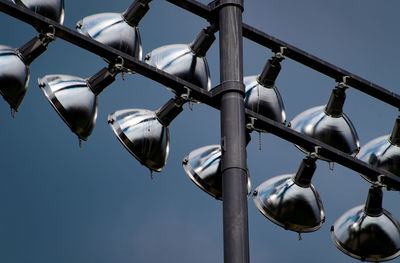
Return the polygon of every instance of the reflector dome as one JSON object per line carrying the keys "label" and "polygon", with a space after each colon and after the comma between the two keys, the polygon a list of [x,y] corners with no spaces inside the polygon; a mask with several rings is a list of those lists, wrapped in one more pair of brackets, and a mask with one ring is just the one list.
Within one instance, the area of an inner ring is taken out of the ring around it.
{"label": "reflector dome", "polygon": [[269,179],[256,188],[253,194],[253,201],[260,212],[272,222],[288,230],[299,232],[310,232],[318,230],[321,227],[325,220],[325,215],[321,199],[314,186],[311,184],[307,187],[303,187],[295,183],[293,178],[296,174],[286,174]]}
{"label": "reflector dome", "polygon": [[[395,175],[400,176],[400,146],[394,145],[389,141],[390,135],[386,135],[372,140],[365,145],[361,147],[360,151],[357,156],[357,158],[379,168],[389,171]],[[372,182],[367,176],[361,175],[368,181]]]}
{"label": "reflector dome", "polygon": [[87,138],[91,133],[96,122],[97,114],[97,97],[88,86],[86,80],[78,77],[66,75],[48,75],[38,80],[39,86],[42,90],[50,103],[64,121],[79,138],[83,140],[87,140]]}
{"label": "reflector dome", "polygon": [[[291,127],[295,130],[318,140],[343,152],[355,156],[359,150],[359,140],[355,129],[349,118],[344,113],[339,117],[331,117],[324,112],[325,106],[318,106],[307,110],[295,117],[291,122]],[[298,147],[301,150],[308,154],[316,149],[305,149]],[[322,156],[318,156],[319,158],[328,160]]]}
{"label": "reflector dome", "polygon": [[21,103],[26,93],[28,87],[29,77],[29,68],[21,59],[17,54],[16,50],[10,47],[0,45],[0,93],[10,106],[16,111]]}
{"label": "reflector dome", "polygon": [[77,23],[77,28],[79,32],[89,37],[104,44],[119,50],[129,55],[137,58],[141,61],[142,57],[142,46],[139,31],[137,27],[133,27],[127,24],[120,13],[100,13],[102,14],[97,14],[86,17]]}
{"label": "reflector dome", "polygon": [[[192,151],[189,155],[184,158],[183,165],[185,171],[189,177],[197,186],[210,195],[219,200],[222,200],[222,175],[220,169],[221,153],[221,149],[220,145],[208,145],[210,146],[205,146]],[[250,178],[248,175],[248,196],[251,192],[251,185]]]}
{"label": "reflector dome", "polygon": [[145,56],[145,61],[149,64],[168,73],[176,76],[194,84],[208,91],[211,89],[211,83],[209,69],[207,61],[205,57],[196,57],[189,47],[189,45],[183,44],[174,44],[172,45],[163,46],[154,50]]}
{"label": "reflector dome", "polygon": [[277,122],[282,123],[286,122],[286,115],[282,99],[278,90],[275,86],[269,87],[265,87],[259,84],[257,80],[258,76],[250,76],[244,78],[244,85],[246,86],[245,101],[245,107],[261,115],[269,118]]}
{"label": "reflector dome", "polygon": [[388,211],[384,210],[382,214],[378,216],[370,216],[365,213],[363,204],[348,211],[337,220],[333,226],[331,233],[334,244],[344,253],[354,258],[364,261],[380,262],[390,260],[400,255],[400,226],[398,222]]}
{"label": "reflector dome", "polygon": [[143,165],[154,171],[160,172],[167,161],[169,150],[169,129],[161,124],[158,120],[155,112],[153,111],[142,109],[128,109],[126,110],[121,110],[109,115],[108,120],[112,128],[114,133],[118,139],[129,152]]}
{"label": "reflector dome", "polygon": [[12,0],[14,3],[27,8],[41,15],[57,22],[61,24],[63,24],[64,18],[64,0]]}

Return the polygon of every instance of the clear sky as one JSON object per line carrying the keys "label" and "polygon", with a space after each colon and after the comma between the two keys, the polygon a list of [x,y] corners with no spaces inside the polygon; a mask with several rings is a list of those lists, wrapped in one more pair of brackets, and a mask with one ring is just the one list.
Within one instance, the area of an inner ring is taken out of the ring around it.
{"label": "clear sky", "polygon": [[[170,155],[166,167],[151,180],[149,170],[138,163],[120,144],[107,123],[107,115],[117,110],[131,108],[157,109],[174,95],[161,85],[138,75],[127,75],[124,82],[120,77],[100,95],[97,124],[92,134],[80,150],[78,140],[52,108],[37,85],[37,78],[50,74],[68,74],[87,78],[106,65],[102,59],[58,38],[42,56],[32,63],[29,89],[14,119],[10,115],[9,105],[0,98],[1,137],[0,143],[0,263],[34,263],[179,262],[223,262],[222,223],[222,203],[207,195],[191,182],[182,168],[182,159],[191,151],[202,146],[219,143],[219,112],[202,105],[195,105],[192,112],[186,105],[183,113],[170,125],[171,141]],[[396,0],[339,0],[335,1],[247,0],[243,17],[244,22],[312,54],[399,94],[399,75],[400,39],[398,32],[400,3]],[[308,263],[313,262],[357,262],[340,252],[331,241],[329,228],[345,211],[364,202],[369,186],[358,174],[336,163],[332,172],[326,162],[318,161],[313,183],[321,195],[327,218],[322,228],[316,232],[303,235],[300,242],[296,233],[284,230],[266,219],[249,200],[250,262]],[[140,24],[144,55],[162,45],[177,43],[190,43],[207,22],[162,0],[154,0],[150,5],[150,10]],[[287,58],[282,64],[282,71],[276,83],[284,102],[289,122],[299,113],[311,107],[325,104],[335,84],[333,80]],[[270,178],[283,174],[295,173],[304,155],[291,144],[271,134],[262,134],[260,151],[258,133],[253,133],[248,149],[248,162],[253,188]],[[361,145],[376,137],[390,133],[398,113],[396,109],[356,90],[349,88],[344,109],[357,129]],[[72,29],[82,17],[103,12],[123,12],[133,1],[66,0],[65,25]],[[32,27],[0,12],[0,44],[15,47],[21,46],[37,34]],[[267,49],[244,39],[244,76],[259,74],[268,58],[273,54]],[[207,56],[211,71],[212,87],[219,84],[218,40],[216,41]],[[400,220],[399,193],[384,191],[384,207]]]}

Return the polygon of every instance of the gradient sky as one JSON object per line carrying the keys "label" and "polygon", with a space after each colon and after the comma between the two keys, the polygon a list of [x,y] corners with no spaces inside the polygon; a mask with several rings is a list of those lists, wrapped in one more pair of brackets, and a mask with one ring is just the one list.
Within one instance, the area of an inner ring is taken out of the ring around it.
{"label": "gradient sky", "polygon": [[[2,123],[0,141],[0,263],[31,263],[182,262],[223,262],[222,221],[222,203],[207,195],[191,182],[182,168],[182,159],[191,151],[202,146],[219,143],[219,112],[202,105],[195,105],[192,112],[186,105],[182,114],[170,125],[171,141],[170,155],[166,167],[151,180],[149,170],[138,163],[120,144],[107,123],[107,115],[119,109],[136,108],[157,109],[174,95],[161,85],[139,75],[127,75],[124,82],[120,77],[100,95],[97,124],[92,134],[80,150],[78,140],[52,108],[37,85],[37,78],[50,74],[67,74],[87,78],[106,65],[102,59],[58,38],[31,66],[31,77],[28,91],[14,119],[10,115],[9,105],[0,98],[0,119]],[[244,22],[312,54],[399,94],[400,70],[400,37],[398,33],[400,1],[394,0],[339,0],[333,1],[247,0],[243,17]],[[322,228],[314,233],[305,234],[300,242],[296,233],[284,230],[266,219],[249,200],[250,262],[262,263],[358,262],[339,251],[331,241],[329,228],[345,211],[364,202],[369,186],[358,174],[337,164],[330,170],[327,163],[319,160],[313,182],[323,201],[327,218]],[[191,42],[207,22],[162,0],[154,0],[150,5],[150,10],[140,24],[144,55],[161,45]],[[333,80],[289,59],[282,61],[282,71],[276,83],[284,101],[288,120],[310,107],[325,104],[335,84]],[[274,176],[296,172],[304,155],[291,144],[271,134],[262,134],[260,151],[258,133],[253,133],[248,149],[248,161],[253,187]],[[398,113],[396,109],[350,87],[344,109],[357,129],[361,145],[376,137],[390,133]],[[133,1],[111,0],[66,1],[65,25],[71,29],[83,17],[97,13],[124,11]],[[21,46],[37,34],[31,26],[0,13],[0,44],[15,47]],[[244,76],[259,74],[272,53],[267,49],[244,39]],[[213,87],[219,84],[218,39],[207,54]],[[384,191],[384,207],[400,220],[399,193]]]}

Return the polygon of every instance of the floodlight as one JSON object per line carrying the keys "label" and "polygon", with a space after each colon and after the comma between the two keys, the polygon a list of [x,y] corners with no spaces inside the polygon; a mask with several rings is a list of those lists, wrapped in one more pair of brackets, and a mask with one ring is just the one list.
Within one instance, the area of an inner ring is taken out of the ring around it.
{"label": "floodlight", "polygon": [[275,85],[275,81],[281,68],[280,61],[284,58],[278,54],[268,60],[261,74],[256,76],[249,76],[244,78],[245,92],[245,107],[257,113],[280,123],[286,123],[286,115],[284,105],[280,94]]}
{"label": "floodlight", "polygon": [[383,196],[382,191],[379,187],[372,186],[369,190],[368,197],[365,205],[355,207],[348,211],[337,220],[331,228],[331,233],[332,239],[337,248],[346,254],[352,257],[363,261],[380,262],[390,260],[400,255],[400,224],[388,211],[382,208],[382,202]]}
{"label": "floodlight", "polygon": [[170,100],[161,108],[157,111],[153,111],[144,109],[129,109],[116,111],[108,116],[108,121],[115,135],[127,150],[143,165],[147,167],[152,171],[161,172],[166,163],[169,151],[169,131],[168,127],[171,122],[182,110],[182,106],[185,101],[179,97]]}
{"label": "floodlight", "polygon": [[[360,147],[357,133],[352,123],[345,113],[343,113],[342,109],[345,99],[345,88],[348,88],[341,83],[332,91],[328,104],[325,106],[320,106],[314,107],[303,112],[296,116],[291,122],[291,126],[294,130],[316,139],[337,149],[345,153],[355,156],[358,152]],[[307,149],[297,146],[301,150],[307,154],[315,149]],[[321,156],[317,156],[322,159],[329,161],[328,159]]]}
{"label": "floodlight", "polygon": [[86,140],[91,133],[96,122],[97,114],[97,97],[100,92],[114,81],[116,75],[119,71],[115,67],[111,66],[108,68],[104,68],[88,79],[83,79],[78,77],[66,75],[48,75],[38,79],[39,86],[50,103],[63,120],[78,137],[81,140]]}
{"label": "floodlight", "polygon": [[[395,124],[391,134],[379,137],[369,142],[361,148],[357,156],[361,160],[366,162],[379,168],[386,170],[395,175],[400,176],[400,117],[398,117],[395,122]],[[360,175],[373,184],[377,182],[365,175]]]}
{"label": "floodlight", "polygon": [[215,27],[211,26],[202,30],[194,41],[190,44],[175,44],[163,46],[153,50],[145,56],[145,62],[168,73],[176,76],[194,84],[208,91],[210,90],[211,86],[210,74],[208,64],[205,55],[215,39],[214,33]]}
{"label": "floodlight", "polygon": [[[222,177],[220,165],[221,159],[221,145],[209,145],[197,149],[189,153],[189,155],[184,158],[183,165],[185,171],[189,177],[197,186],[210,195],[219,200],[222,200]],[[249,196],[251,192],[251,185],[250,176],[247,170],[248,179],[247,188]]]}
{"label": "floodlight", "polygon": [[89,16],[84,18],[78,22],[76,27],[79,32],[95,40],[119,50],[129,55],[137,58],[141,61],[142,57],[142,45],[138,25],[141,20],[149,9],[148,3],[152,0],[137,0],[123,13],[102,13]]}
{"label": "floodlight", "polygon": [[63,24],[64,18],[64,0],[12,0],[12,2],[19,5],[29,9],[35,12],[36,13],[55,21],[61,24]]}
{"label": "floodlight", "polygon": [[17,111],[26,93],[28,86],[30,70],[29,65],[46,50],[49,43],[54,40],[54,32],[50,33],[44,33],[39,35],[39,37],[35,37],[24,45],[16,49],[5,46],[0,46],[0,93],[10,106],[13,113]]}
{"label": "floodlight", "polygon": [[316,159],[313,155],[304,158],[296,174],[286,174],[269,179],[256,188],[253,194],[253,199],[256,206],[261,213],[271,221],[287,230],[295,231],[299,233],[316,231],[321,227],[325,220],[325,215],[322,202],[317,191],[311,182],[311,179],[316,168]]}

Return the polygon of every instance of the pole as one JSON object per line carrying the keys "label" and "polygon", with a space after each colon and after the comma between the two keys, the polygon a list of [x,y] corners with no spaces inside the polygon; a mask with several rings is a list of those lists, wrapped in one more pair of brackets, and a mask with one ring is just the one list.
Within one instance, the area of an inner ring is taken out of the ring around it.
{"label": "pole", "polygon": [[220,79],[223,92],[220,103],[221,121],[221,142],[222,154],[221,165],[223,192],[223,221],[224,243],[224,263],[249,263],[249,255],[248,219],[247,196],[247,179],[245,122],[244,105],[243,62],[242,39],[242,22],[243,0],[224,0],[222,1],[216,1],[219,14],[220,64]]}

